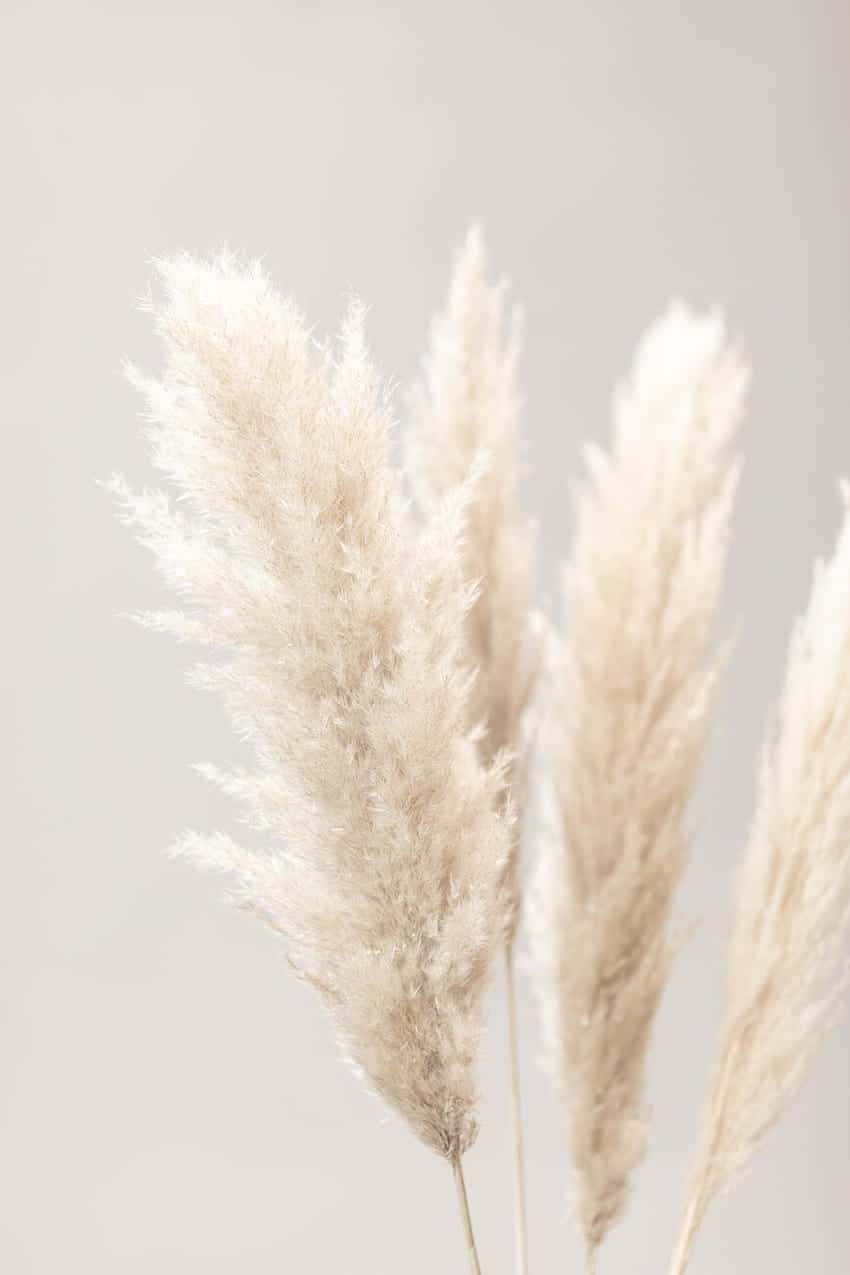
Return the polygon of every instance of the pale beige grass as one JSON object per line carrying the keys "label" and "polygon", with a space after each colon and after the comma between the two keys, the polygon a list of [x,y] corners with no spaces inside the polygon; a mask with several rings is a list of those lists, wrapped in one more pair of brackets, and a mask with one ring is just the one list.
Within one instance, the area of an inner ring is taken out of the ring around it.
{"label": "pale beige grass", "polygon": [[525,818],[532,737],[529,709],[539,673],[542,645],[531,619],[535,551],[533,526],[521,508],[520,396],[516,379],[520,324],[517,311],[506,320],[503,286],[489,283],[482,233],[473,226],[455,263],[446,310],[435,319],[424,378],[413,397],[413,427],[410,440],[411,469],[421,507],[428,514],[462,485],[469,489],[463,549],[464,572],[478,592],[466,620],[466,657],[476,676],[469,710],[486,767],[504,757],[507,780],[502,802],[511,802],[513,835],[501,883],[507,1005],[517,1275],[527,1273],[527,1234],[513,956],[514,943],[521,910],[520,849]]}
{"label": "pale beige grass", "polygon": [[548,1069],[569,1119],[578,1217],[590,1272],[598,1247],[626,1204],[632,1172],[645,1154],[644,1070],[651,1030],[677,942],[669,927],[673,897],[685,865],[689,841],[686,812],[708,741],[718,664],[712,645],[712,628],[724,567],[738,466],[730,451],[748,375],[728,343],[719,317],[697,318],[676,304],[650,330],[639,347],[630,381],[618,395],[612,454],[587,449],[589,480],[580,494],[576,543],[564,573],[565,636],[553,644],[553,684],[543,742],[548,820],[536,887],[535,949]]}
{"label": "pale beige grass", "polygon": [[836,1018],[845,981],[843,957],[850,928],[850,514],[847,510],[832,559],[817,566],[809,607],[793,631],[780,707],[778,729],[765,743],[758,801],[750,838],[736,883],[734,924],[728,963],[726,1010],[696,1157],[670,1273],[684,1272],[698,1229],[713,1199],[733,1181],[769,1130],[793,1101]]}

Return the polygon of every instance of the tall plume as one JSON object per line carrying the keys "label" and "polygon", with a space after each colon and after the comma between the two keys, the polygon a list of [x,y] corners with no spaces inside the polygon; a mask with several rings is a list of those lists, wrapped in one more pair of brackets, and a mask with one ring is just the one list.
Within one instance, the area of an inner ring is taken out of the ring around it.
{"label": "tall plume", "polygon": [[578,1212],[590,1272],[597,1249],[626,1203],[631,1173],[645,1154],[644,1070],[651,1029],[677,943],[668,930],[672,903],[688,854],[686,810],[707,745],[718,663],[711,649],[711,633],[725,561],[737,468],[729,448],[741,410],[747,376],[717,317],[697,318],[676,304],[648,331],[638,350],[630,381],[617,397],[612,455],[588,448],[589,480],[580,495],[576,544],[562,580],[567,633],[553,654],[553,709],[544,732],[549,832],[540,860],[536,894],[535,946],[548,1068],[570,1119]]}
{"label": "tall plume", "polygon": [[776,734],[768,737],[761,770],[759,795],[748,847],[737,878],[734,923],[728,965],[726,1011],[699,1144],[672,1269],[678,1275],[685,1269],[697,1230],[712,1200],[727,1187],[795,1097],[837,1015],[846,978],[841,977],[842,956],[850,931],[850,487],[844,485],[844,522],[831,561],[818,564],[808,609],[798,622],[791,641]]}
{"label": "tall plume", "polygon": [[505,933],[508,943],[514,939],[520,908],[518,857],[526,795],[530,747],[526,715],[538,675],[540,643],[528,620],[534,591],[534,527],[521,510],[520,399],[516,376],[520,322],[518,311],[506,322],[503,286],[489,284],[484,244],[479,227],[471,228],[455,264],[446,310],[434,321],[430,353],[425,363],[425,382],[414,395],[414,421],[411,436],[411,468],[421,506],[430,513],[462,485],[470,487],[462,552],[466,578],[477,585],[477,595],[466,621],[467,660],[477,673],[470,705],[472,723],[481,731],[479,745],[485,766],[506,753],[516,816],[513,845],[504,880]]}
{"label": "tall plume", "polygon": [[183,256],[159,266],[164,300],[150,303],[168,358],[161,381],[138,380],[147,398],[154,461],[182,495],[186,512],[175,511],[162,491],[133,495],[119,479],[113,483],[127,517],[154,551],[166,580],[195,605],[192,611],[147,616],[149,625],[204,642],[226,657],[197,669],[196,679],[221,691],[238,730],[254,743],[258,763],[252,773],[209,774],[245,804],[249,821],[268,833],[273,846],[264,854],[241,848],[224,835],[186,837],[181,850],[198,863],[233,875],[235,898],[283,936],[293,969],[318,989],[347,1057],[428,1146],[455,1161],[475,1138],[475,1067],[488,969],[501,937],[500,884],[509,850],[509,821],[499,812],[500,770],[482,767],[469,726],[469,677],[463,665],[462,635],[471,599],[459,556],[463,496],[444,502],[421,538],[410,535],[407,511],[388,460],[389,405],[363,346],[361,310],[354,304],[344,326],[338,353],[316,350],[294,306],[277,295],[258,267],[244,269],[226,255],[204,265]]}
{"label": "tall plume", "polygon": [[412,470],[423,510],[431,514],[462,485],[469,489],[463,563],[466,578],[477,585],[477,597],[466,619],[466,657],[476,676],[470,708],[472,725],[477,729],[482,763],[489,768],[503,757],[508,781],[501,801],[511,803],[514,813],[513,836],[500,887],[508,1002],[517,1274],[524,1275],[528,1267],[513,958],[513,947],[521,910],[520,847],[526,807],[532,739],[528,711],[538,676],[542,643],[530,625],[535,549],[532,524],[521,512],[519,402],[516,369],[519,346],[519,316],[516,311],[506,323],[503,287],[488,282],[486,256],[480,230],[471,228],[453,271],[447,308],[434,322],[430,353],[425,365],[425,383],[414,396],[414,426],[411,439]]}

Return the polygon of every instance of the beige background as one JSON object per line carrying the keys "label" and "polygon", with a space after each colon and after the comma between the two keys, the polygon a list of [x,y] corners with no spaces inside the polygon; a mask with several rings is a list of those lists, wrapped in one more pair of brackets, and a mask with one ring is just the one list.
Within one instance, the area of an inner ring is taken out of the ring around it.
{"label": "beige background", "polygon": [[[663,1275],[717,1016],[729,881],[751,809],[753,754],[779,675],[792,614],[804,604],[813,556],[829,548],[838,524],[837,476],[850,473],[848,74],[850,14],[845,0],[549,3],[221,3],[59,4],[7,7],[2,58],[3,432],[3,571],[16,605],[5,613],[5,826],[0,914],[0,1269],[12,1275],[362,1275],[464,1271],[448,1171],[362,1092],[338,1061],[317,1003],[285,975],[271,937],[218,902],[218,887],[158,853],[181,827],[226,824],[231,812],[186,767],[194,759],[233,757],[234,747],[216,704],[183,687],[185,653],[112,617],[163,600],[148,559],[115,522],[95,479],[119,468],[138,481],[149,474],[120,360],[157,361],[148,322],[132,308],[154,253],[221,245],[260,255],[323,332],[336,324],[349,286],[371,303],[370,335],[379,363],[403,384],[413,377],[455,245],[473,216],[482,218],[497,268],[510,274],[527,311],[528,498],[542,525],[541,591],[551,591],[572,530],[567,495],[583,440],[607,436],[609,394],[641,329],[672,296],[724,305],[756,368],[725,620],[743,622],[698,811],[700,828],[681,910],[705,916],[667,995],[652,1056],[653,1141],[627,1217],[604,1252],[601,1275]],[[831,1042],[801,1100],[736,1193],[715,1210],[699,1242],[693,1275],[843,1275],[850,1267],[850,1032],[846,1025]],[[557,1113],[536,1064],[537,1015],[526,983],[521,1004],[533,1274],[578,1270],[578,1252],[563,1207],[567,1165]],[[498,994],[483,1064],[483,1133],[467,1164],[485,1275],[511,1271],[502,1011]]]}

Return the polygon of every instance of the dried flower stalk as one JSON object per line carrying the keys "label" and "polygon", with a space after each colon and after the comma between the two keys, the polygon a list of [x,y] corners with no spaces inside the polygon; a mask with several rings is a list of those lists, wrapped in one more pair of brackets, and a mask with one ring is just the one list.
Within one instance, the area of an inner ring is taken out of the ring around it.
{"label": "dried flower stalk", "polygon": [[434,322],[430,353],[425,365],[425,382],[414,395],[414,422],[411,437],[411,466],[419,500],[426,513],[438,508],[461,484],[470,484],[464,541],[464,568],[467,579],[479,587],[466,621],[467,658],[476,675],[470,708],[483,762],[488,768],[501,756],[507,756],[508,786],[515,814],[514,834],[501,885],[507,981],[517,1259],[519,1275],[527,1271],[527,1246],[512,951],[521,908],[519,860],[531,750],[527,714],[539,671],[541,643],[530,626],[535,551],[533,526],[521,511],[519,405],[516,368],[519,345],[519,315],[515,311],[506,325],[503,287],[489,284],[484,243],[478,227],[472,227],[455,264],[446,310]]}
{"label": "dried flower stalk", "polygon": [[235,876],[235,898],[285,938],[292,968],[318,990],[350,1062],[428,1146],[455,1163],[476,1135],[474,1070],[486,980],[503,931],[499,896],[512,834],[498,802],[504,778],[498,765],[482,768],[469,724],[469,677],[462,665],[462,633],[471,597],[460,562],[463,493],[437,510],[425,535],[414,537],[388,456],[389,408],[363,345],[361,310],[354,304],[343,329],[340,355],[316,350],[294,306],[277,295],[258,267],[244,269],[227,256],[204,265],[182,256],[159,267],[165,300],[150,304],[166,349],[167,367],[161,381],[137,380],[147,396],[154,461],[182,494],[187,512],[174,511],[162,491],[135,496],[115,481],[125,515],[153,549],[167,581],[195,605],[194,612],[147,616],[150,625],[209,645],[229,658],[200,667],[196,679],[220,691],[239,731],[256,745],[256,771],[209,775],[245,804],[249,822],[270,834],[276,847],[265,854],[241,848],[225,836],[185,837],[181,851],[200,864]]}
{"label": "dried flower stalk", "polygon": [[569,632],[553,654],[553,706],[542,749],[546,769],[549,833],[538,868],[535,946],[548,1068],[570,1120],[579,1218],[590,1271],[596,1251],[626,1203],[630,1175],[645,1153],[644,1072],[649,1037],[676,945],[669,932],[671,905],[687,856],[686,808],[700,768],[709,732],[718,662],[711,652],[711,631],[723,572],[738,466],[728,450],[740,413],[748,374],[728,347],[719,317],[696,318],[677,304],[649,330],[638,350],[630,383],[618,394],[612,455],[588,448],[589,482],[579,498],[577,542],[564,574],[564,605]]}
{"label": "dried flower stalk", "polygon": [[768,738],[761,770],[759,798],[747,850],[737,879],[735,915],[729,958],[725,1016],[702,1132],[671,1269],[674,1275],[683,1273],[698,1229],[712,1200],[732,1182],[767,1132],[792,1103],[835,1019],[845,981],[840,975],[843,951],[850,931],[850,487],[844,486],[846,513],[832,560],[817,565],[809,607],[797,624],[791,641],[776,736]]}
{"label": "dried flower stalk", "polygon": [[467,660],[476,672],[470,707],[483,761],[488,765],[506,751],[515,814],[514,837],[504,876],[505,939],[512,944],[522,907],[518,860],[526,793],[529,752],[526,716],[539,673],[541,643],[532,629],[530,615],[534,582],[535,538],[532,522],[521,513],[519,403],[516,369],[519,350],[520,315],[514,311],[507,331],[503,286],[488,283],[486,255],[480,229],[472,227],[453,270],[447,309],[434,321],[430,354],[425,363],[425,381],[413,394],[414,418],[410,441],[411,470],[420,504],[430,514],[464,484],[469,486],[463,542],[464,576],[478,588],[466,621]]}

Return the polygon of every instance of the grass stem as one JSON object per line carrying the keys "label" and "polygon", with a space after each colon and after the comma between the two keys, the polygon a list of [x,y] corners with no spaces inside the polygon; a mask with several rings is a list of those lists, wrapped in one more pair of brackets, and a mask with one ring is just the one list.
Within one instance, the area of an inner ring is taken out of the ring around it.
{"label": "grass stem", "polygon": [[469,1263],[470,1275],[481,1275],[481,1271],[473,1232],[465,1183],[461,1162],[461,1158],[458,1154],[451,1161],[467,1249]]}
{"label": "grass stem", "polygon": [[516,1263],[516,1275],[527,1275],[528,1269],[526,1202],[520,1096],[518,1038],[512,943],[505,945],[505,960],[507,999],[507,1017],[509,1040],[512,1132],[513,1152],[514,1222]]}

